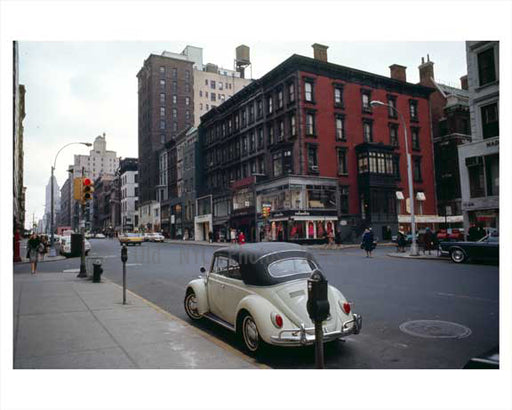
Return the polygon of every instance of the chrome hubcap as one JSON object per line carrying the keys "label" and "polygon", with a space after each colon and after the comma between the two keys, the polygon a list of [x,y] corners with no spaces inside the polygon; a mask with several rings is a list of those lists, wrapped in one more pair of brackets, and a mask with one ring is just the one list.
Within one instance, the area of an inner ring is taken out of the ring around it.
{"label": "chrome hubcap", "polygon": [[197,301],[195,296],[196,295],[192,293],[187,296],[186,304],[189,315],[195,318],[199,318],[201,316],[198,314],[197,305]]}
{"label": "chrome hubcap", "polygon": [[453,259],[458,262],[462,261],[464,257],[464,254],[459,250],[455,250],[452,255]]}
{"label": "chrome hubcap", "polygon": [[252,352],[258,348],[259,338],[259,334],[256,325],[251,317],[248,316],[244,318],[243,330],[244,328],[244,338],[247,346]]}

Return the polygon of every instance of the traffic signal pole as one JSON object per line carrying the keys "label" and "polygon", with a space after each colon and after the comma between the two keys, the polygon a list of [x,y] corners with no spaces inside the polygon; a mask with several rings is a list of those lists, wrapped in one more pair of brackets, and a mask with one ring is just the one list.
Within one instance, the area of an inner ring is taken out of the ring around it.
{"label": "traffic signal pole", "polygon": [[[81,252],[80,267],[80,271],[77,277],[82,278],[86,278],[87,276],[85,260],[85,217],[84,219],[85,211],[85,203],[82,199],[81,204],[81,221],[80,225],[81,241]],[[82,167],[82,182],[84,179],[84,167]],[[83,184],[81,184],[81,190],[83,193]]]}

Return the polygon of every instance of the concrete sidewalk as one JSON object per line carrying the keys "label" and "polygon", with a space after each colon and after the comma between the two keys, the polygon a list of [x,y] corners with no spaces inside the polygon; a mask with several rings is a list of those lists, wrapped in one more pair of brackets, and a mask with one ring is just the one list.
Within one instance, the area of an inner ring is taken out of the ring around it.
{"label": "concrete sidewalk", "polygon": [[416,256],[411,256],[407,250],[406,252],[402,253],[395,252],[386,254],[389,255],[387,256],[400,258],[415,259],[437,260],[443,260],[447,261],[450,259],[446,257],[443,257],[439,254],[438,256],[437,252],[432,252],[432,254],[424,254],[420,252],[420,254]]}
{"label": "concrete sidewalk", "polygon": [[139,296],[127,291],[127,305],[122,305],[122,287],[103,279],[101,283],[93,283],[89,280],[76,278],[76,273],[38,273],[37,275],[23,274],[14,274],[14,369],[98,369],[102,368],[117,369],[139,368],[150,369],[160,368],[173,369],[244,369],[265,367],[232,347],[164,311]]}

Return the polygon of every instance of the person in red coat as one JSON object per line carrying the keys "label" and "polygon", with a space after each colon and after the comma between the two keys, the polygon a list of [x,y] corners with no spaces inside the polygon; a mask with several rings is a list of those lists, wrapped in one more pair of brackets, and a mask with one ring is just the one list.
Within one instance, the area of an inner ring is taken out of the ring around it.
{"label": "person in red coat", "polygon": [[243,232],[244,231],[240,231],[239,235],[238,236],[238,241],[240,245],[244,244],[245,242],[245,236]]}

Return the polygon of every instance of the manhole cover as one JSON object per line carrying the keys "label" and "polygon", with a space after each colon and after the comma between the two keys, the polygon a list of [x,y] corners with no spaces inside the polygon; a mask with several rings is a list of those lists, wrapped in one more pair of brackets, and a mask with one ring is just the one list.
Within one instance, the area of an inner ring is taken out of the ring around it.
{"label": "manhole cover", "polygon": [[458,339],[468,337],[471,333],[470,329],[462,325],[456,323],[436,320],[418,320],[406,322],[400,325],[400,330],[408,334],[415,336],[427,338],[454,338]]}

